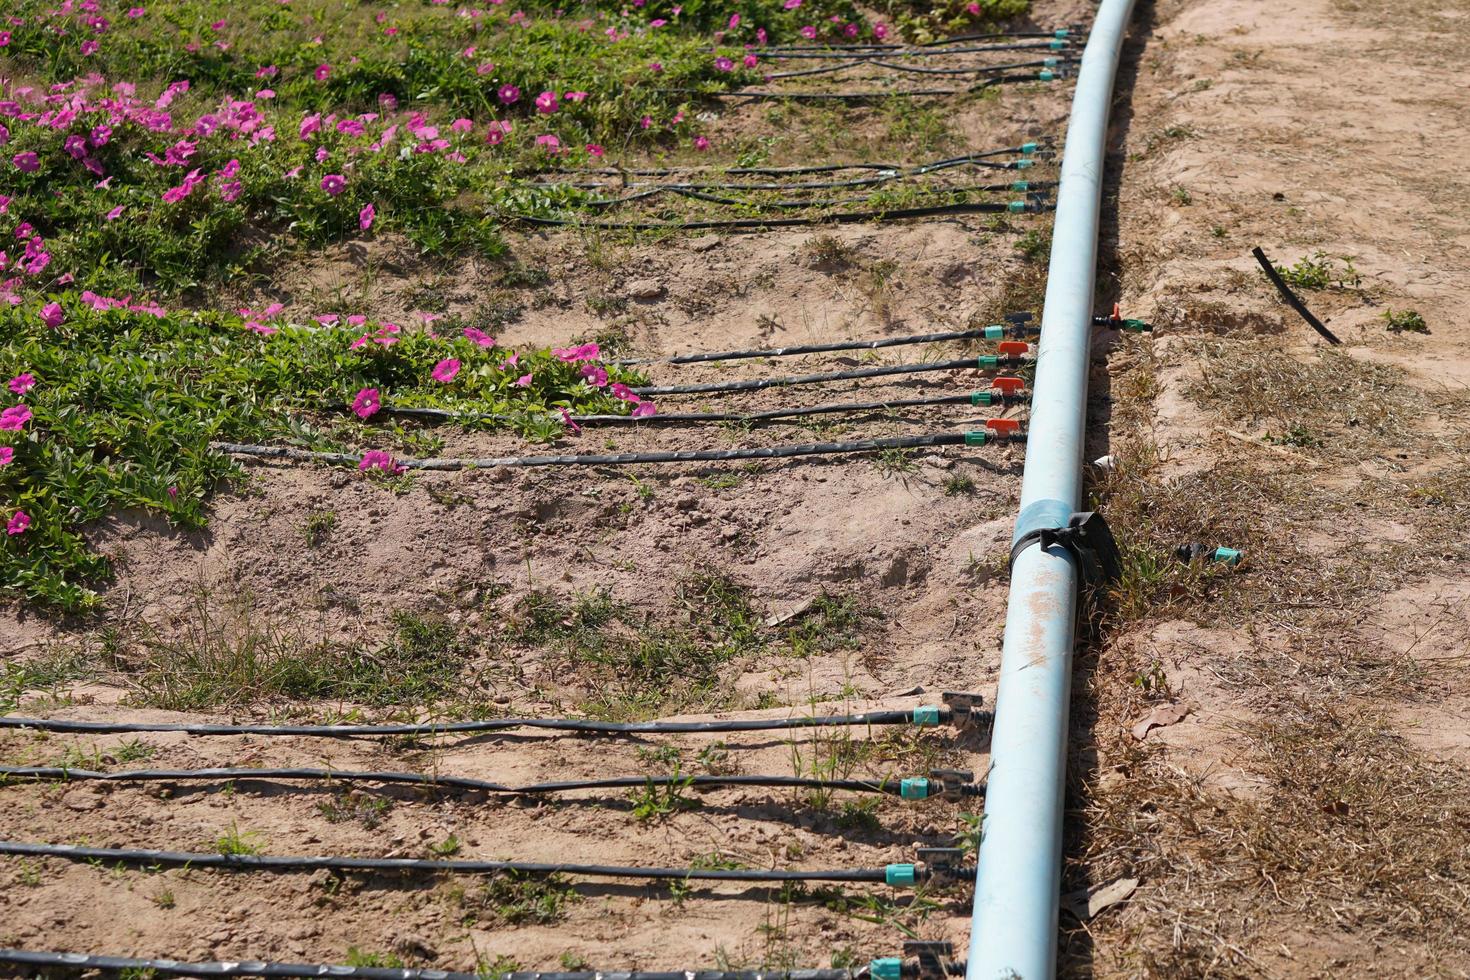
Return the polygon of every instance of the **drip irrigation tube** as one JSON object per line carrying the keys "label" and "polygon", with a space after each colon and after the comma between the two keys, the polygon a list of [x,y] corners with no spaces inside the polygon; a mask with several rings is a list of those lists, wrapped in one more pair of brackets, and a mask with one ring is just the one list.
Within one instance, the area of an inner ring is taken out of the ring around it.
{"label": "drip irrigation tube", "polygon": [[[1001,170],[1027,169],[1036,162],[1028,155],[1021,160],[998,163],[978,155],[957,158],[911,168],[891,168],[880,172],[878,176],[833,181],[744,183],[717,182],[697,183],[686,182],[650,185],[644,182],[630,182],[628,188],[653,187],[661,189],[732,191],[780,191],[837,189],[874,186],[964,166]],[[581,189],[604,189],[607,183],[590,183],[544,182],[528,186],[543,188],[557,188],[569,186]],[[1053,186],[1050,182],[1036,186]]]}
{"label": "drip irrigation tube", "polygon": [[604,735],[744,732],[835,727],[906,725],[929,727],[955,722],[954,710],[946,706],[922,706],[911,709],[878,711],[836,715],[678,722],[672,721],[615,722],[566,718],[507,718],[479,721],[406,724],[301,725],[134,722],[104,722],[0,716],[0,729],[18,729],[79,734],[135,734],[172,732],[200,736],[256,735],[343,738],[373,736],[424,736],[501,732],[522,728],[568,732],[586,735]]}
{"label": "drip irrigation tube", "polygon": [[1071,46],[1068,39],[1054,38],[1050,40],[1041,39],[1013,44],[1004,44],[945,49],[929,47],[914,49],[887,49],[880,51],[842,53],[835,49],[826,52],[812,51],[765,51],[760,56],[768,60],[838,60],[842,59],[867,60],[876,57],[948,57],[953,55],[1027,50],[1065,50]]}
{"label": "drip irrigation tube", "polygon": [[[420,871],[455,874],[493,874],[510,873],[530,875],[566,874],[580,877],[764,882],[816,881],[862,883],[887,883],[892,875],[888,868],[789,870],[649,867],[541,862],[358,857],[337,855],[307,856],[190,852],[0,841],[0,855],[61,859],[80,862],[101,862],[158,867],[222,868],[243,871],[278,872],[316,871]],[[925,877],[924,869],[918,869],[916,880]]]}
{"label": "drip irrigation tube", "polygon": [[[529,171],[535,173],[560,173],[608,176],[672,176],[677,174],[717,172],[727,174],[777,176],[796,174],[830,173],[848,170],[895,171],[910,169],[913,165],[876,162],[812,164],[777,167],[721,167],[708,165],[650,169],[606,167],[600,168],[554,169]],[[978,151],[920,166],[929,167],[1009,155],[1026,155],[1039,152],[1052,153],[1051,142],[1033,141],[1018,146]]]}
{"label": "drip irrigation tube", "polygon": [[1026,202],[995,203],[989,202],[974,202],[907,208],[896,208],[858,212],[845,212],[797,217],[778,217],[659,222],[613,221],[590,221],[516,214],[506,215],[506,219],[539,226],[593,228],[613,230],[707,230],[718,229],[745,230],[830,224],[841,224],[960,214],[987,213],[1039,213],[1044,207]]}
{"label": "drip irrigation tube", "polygon": [[1023,359],[1015,356],[1001,355],[988,355],[929,363],[880,366],[806,375],[684,385],[639,387],[631,390],[641,396],[651,396],[761,390],[774,387],[782,387],[886,376],[969,369],[994,370],[1021,364]]}
{"label": "drip irrigation tube", "polygon": [[[136,972],[159,976],[182,977],[347,978],[351,980],[486,980],[490,973],[449,971],[435,968],[377,967],[259,961],[225,961],[189,963],[166,959],[149,959],[64,952],[0,949],[0,964],[44,970],[65,969],[76,971]],[[869,965],[845,969],[806,969],[757,971],[702,970],[696,971],[517,971],[493,974],[499,980],[867,980],[871,974]]]}
{"label": "drip irrigation tube", "polygon": [[[234,767],[187,770],[136,770],[107,772],[61,767],[0,767],[0,785],[7,780],[131,782],[181,782],[255,780],[369,782],[479,791],[506,796],[552,795],[583,790],[681,787],[694,788],[741,787],[792,788],[880,794],[923,800],[939,793],[937,785],[931,794],[928,780],[922,777],[910,779],[892,778],[877,780],[839,779],[828,780],[793,776],[725,775],[642,776],[545,782],[515,786],[466,777],[418,773],[338,770],[311,768],[262,768]],[[982,788],[972,783],[957,788],[959,795],[981,796]]]}
{"label": "drip irrigation tube", "polygon": [[[790,209],[832,207],[871,203],[872,197],[825,198],[805,199],[796,198],[771,201],[742,199],[719,196],[681,185],[663,185],[644,189],[619,197],[583,201],[580,206],[592,208],[610,208],[666,194],[732,207]],[[909,189],[908,193],[918,196],[953,194],[1012,192],[1022,193],[1039,191],[1051,188],[1052,184],[1045,182],[1016,181],[1012,182],[974,185],[936,186]]]}
{"label": "drip irrigation tube", "polygon": [[865,101],[899,97],[945,97],[978,92],[994,86],[1032,82],[1048,82],[1058,78],[1048,71],[1035,74],[993,76],[965,88],[901,90],[862,92],[814,92],[794,91],[790,92],[741,89],[737,90],[709,91],[693,88],[673,88],[661,90],[661,94],[677,94],[716,98],[742,98],[756,100],[827,101]]}
{"label": "drip irrigation tube", "polygon": [[[815,415],[890,411],[895,409],[912,407],[962,404],[975,406],[1004,407],[1020,403],[1023,399],[992,391],[861,402],[833,403],[750,412],[713,411],[709,412],[665,413],[639,417],[628,415],[572,415],[571,420],[581,425],[624,424],[681,424],[715,422],[757,422]],[[517,416],[464,413],[434,408],[402,408],[384,405],[382,411],[391,415],[435,421],[516,421],[527,417]],[[560,415],[546,418],[561,421]],[[346,410],[346,406],[338,406],[340,410]]]}
{"label": "drip irrigation tube", "polygon": [[1070,688],[1079,580],[1076,558],[1061,545],[1041,545],[1036,532],[1065,527],[1080,505],[1099,219],[1109,116],[1122,41],[1134,0],[1101,0],[1082,60],[1066,136],[1032,400],[1031,429],[1013,541],[1037,541],[1013,554],[1008,601],[967,964],[967,980],[996,980],[1005,976],[1041,980],[1055,975]]}
{"label": "drip irrigation tube", "polygon": [[937,343],[975,339],[984,340],[1001,340],[1011,337],[1035,335],[1037,329],[1012,323],[964,330],[902,336],[861,341],[848,341],[820,344],[794,345],[776,348],[750,349],[677,355],[664,359],[624,359],[613,362],[622,365],[657,363],[680,364],[767,357],[793,356],[853,350],[868,350],[910,345]]}
{"label": "drip irrigation tube", "polygon": [[878,60],[851,61],[836,65],[769,74],[764,77],[766,81],[789,78],[831,74],[848,71],[867,65],[898,72],[918,74],[962,76],[1030,68],[1050,68],[1062,63],[1075,63],[1075,58],[1047,58],[1039,60],[1014,62],[997,65],[961,68],[934,68],[895,64]]}
{"label": "drip irrigation tube", "polygon": [[[395,462],[406,469],[433,471],[454,471],[503,467],[586,466],[735,461],[753,459],[775,459],[881,451],[889,449],[910,449],[957,445],[982,445],[994,437],[985,432],[967,432],[756,448],[725,450],[689,450],[612,454],[584,454],[466,459],[454,458],[402,459]],[[284,447],[215,443],[210,447],[229,455],[360,466],[363,457],[353,454],[301,450]]]}

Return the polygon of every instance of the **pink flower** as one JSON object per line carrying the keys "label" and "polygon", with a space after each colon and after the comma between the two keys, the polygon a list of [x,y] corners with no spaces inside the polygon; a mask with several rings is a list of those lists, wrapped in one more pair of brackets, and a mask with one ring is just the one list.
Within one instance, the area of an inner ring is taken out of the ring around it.
{"label": "pink flower", "polygon": [[375,216],[375,208],[373,204],[369,203],[360,210],[359,217],[359,224],[360,230],[366,231],[372,226]]}
{"label": "pink flower", "polygon": [[507,370],[518,363],[518,354],[512,354],[499,365],[500,370]]}
{"label": "pink flower", "polygon": [[727,29],[732,30],[738,27],[741,19],[739,14],[733,14],[729,20]]}
{"label": "pink flower", "polygon": [[31,519],[28,514],[22,510],[18,510],[12,517],[7,524],[6,530],[8,535],[13,536],[18,535],[26,531],[31,524]]}
{"label": "pink flower", "polygon": [[314,78],[318,81],[325,81],[332,72],[332,66],[328,64],[322,63],[313,72]]}
{"label": "pink flower", "polygon": [[536,137],[535,141],[537,145],[542,147],[550,154],[555,155],[561,151],[561,145],[558,137],[552,134],[544,134]]}
{"label": "pink flower", "polygon": [[817,34],[816,28],[813,26],[804,26],[799,29],[799,33],[806,39],[811,40],[816,38]]}
{"label": "pink flower", "polygon": [[111,210],[104,216],[105,220],[110,221],[116,220],[121,216],[125,209],[125,206],[119,205]]}
{"label": "pink flower", "polygon": [[80,47],[81,54],[84,56],[89,56],[96,53],[100,48],[100,42],[90,39],[83,42]]}
{"label": "pink flower", "polygon": [[642,399],[625,384],[620,382],[612,384],[609,390],[612,395],[621,400],[629,402],[633,404],[638,404]]}
{"label": "pink flower", "polygon": [[694,137],[693,144],[697,150],[704,151],[709,149],[710,143],[707,137],[702,135]]}
{"label": "pink flower", "polygon": [[507,105],[512,104],[519,100],[521,93],[519,88],[510,84],[504,84],[498,89],[497,96],[501,103]]}
{"label": "pink flower", "polygon": [[39,158],[37,153],[33,151],[27,151],[14,155],[11,161],[17,169],[27,173],[34,172],[39,169]]}
{"label": "pink flower", "polygon": [[650,401],[640,401],[633,409],[629,415],[636,418],[652,416],[656,414],[657,409],[654,403]]}
{"label": "pink flower", "polygon": [[803,0],[784,0],[783,8],[787,10],[793,10],[799,8],[802,4]]}
{"label": "pink flower", "polygon": [[558,100],[556,93],[552,91],[545,91],[536,97],[535,104],[538,112],[542,114],[551,114],[557,111],[559,107]]}
{"label": "pink flower", "polygon": [[346,187],[346,182],[345,177],[339,174],[328,174],[322,178],[320,185],[323,190],[331,196],[335,196],[341,193]]}
{"label": "pink flower", "polygon": [[528,373],[518,378],[514,383],[517,387],[527,387],[531,384],[532,378],[532,373]]}
{"label": "pink flower", "polygon": [[756,55],[747,53],[743,59],[743,66],[748,69],[753,69],[757,67],[758,63],[758,59]]}
{"label": "pink flower", "polygon": [[581,427],[574,421],[568,409],[564,408],[559,410],[565,425],[571,432],[578,434],[582,431]]}
{"label": "pink flower", "polygon": [[144,7],[132,7],[127,12],[127,17],[131,19],[136,19],[145,15],[146,11]]}
{"label": "pink flower", "polygon": [[595,364],[585,364],[580,371],[580,375],[589,382],[592,386],[600,388],[606,386],[608,382],[608,375],[605,369]]}
{"label": "pink flower", "polygon": [[589,93],[582,91],[570,91],[565,93],[563,97],[568,101],[575,103],[580,103],[588,99]]}
{"label": "pink flower", "polygon": [[574,347],[568,348],[555,348],[551,351],[558,359],[566,363],[576,363],[582,361],[595,361],[601,359],[600,345],[594,341]]}
{"label": "pink flower", "polygon": [[32,412],[27,406],[20,404],[6,409],[0,413],[0,431],[21,431],[27,422],[33,418]]}
{"label": "pink flower", "polygon": [[404,467],[395,463],[390,453],[380,450],[369,450],[363,454],[359,466],[360,472],[368,472],[375,469],[385,474],[393,475],[404,472]]}
{"label": "pink flower", "polygon": [[723,57],[717,57],[714,62],[714,65],[717,70],[724,72],[732,71],[734,67],[734,63],[729,58]]}
{"label": "pink flower", "polygon": [[873,33],[876,38],[880,40],[885,39],[889,32],[888,26],[884,23],[880,22],[873,26]]}
{"label": "pink flower", "polygon": [[65,315],[59,303],[53,301],[42,308],[39,315],[43,323],[49,328],[55,329],[65,322]]}
{"label": "pink flower", "polygon": [[588,143],[585,148],[587,153],[594,158],[601,158],[604,154],[604,148],[598,144]]}
{"label": "pink flower", "polygon": [[474,125],[473,121],[467,118],[458,118],[451,123],[450,128],[452,132],[459,133],[466,133],[472,130]]}
{"label": "pink flower", "polygon": [[982,11],[979,3],[975,3],[971,2],[966,7],[966,11],[973,16],[981,16]]}
{"label": "pink flower", "polygon": [[663,70],[663,65],[659,62],[653,62],[648,65],[650,71],[655,74],[660,74]]}
{"label": "pink flower", "polygon": [[352,405],[352,411],[365,421],[381,409],[381,398],[378,389],[372,388],[364,388],[358,392]]}
{"label": "pink flower", "polygon": [[14,451],[13,447],[7,446],[0,446],[0,466],[4,466],[10,464],[14,458]]}
{"label": "pink flower", "polygon": [[438,362],[432,370],[431,375],[435,380],[445,384],[451,383],[461,369],[461,361],[451,358],[447,358]]}
{"label": "pink flower", "polygon": [[652,125],[653,121],[651,116],[645,115],[640,119],[640,125],[643,130],[649,129]]}
{"label": "pink flower", "polygon": [[10,379],[7,386],[10,391],[17,395],[22,395],[28,392],[35,386],[36,380],[32,374],[28,373],[22,373]]}
{"label": "pink flower", "polygon": [[495,346],[496,340],[477,328],[469,327],[465,327],[462,332],[464,337],[478,345],[479,347],[487,349]]}

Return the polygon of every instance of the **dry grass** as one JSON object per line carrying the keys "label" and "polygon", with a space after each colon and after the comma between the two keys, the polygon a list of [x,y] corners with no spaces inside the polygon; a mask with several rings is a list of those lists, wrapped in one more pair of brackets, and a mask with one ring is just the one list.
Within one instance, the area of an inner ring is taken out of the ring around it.
{"label": "dry grass", "polygon": [[[1119,745],[1102,793],[1093,793],[1081,817],[1086,827],[1085,847],[1077,863],[1095,883],[1136,876],[1144,883],[1124,913],[1093,922],[1092,935],[1111,961],[1096,966],[1134,976],[1240,976],[1283,973],[1282,946],[1317,966],[1370,966],[1375,975],[1426,975],[1450,971],[1470,953],[1470,775],[1458,767],[1425,759],[1371,716],[1334,706],[1300,703],[1294,710],[1243,731],[1253,750],[1244,768],[1260,785],[1259,793],[1237,797],[1207,788],[1141,747]],[[1070,935],[1069,953],[1080,955],[1088,945],[1080,929]]]}

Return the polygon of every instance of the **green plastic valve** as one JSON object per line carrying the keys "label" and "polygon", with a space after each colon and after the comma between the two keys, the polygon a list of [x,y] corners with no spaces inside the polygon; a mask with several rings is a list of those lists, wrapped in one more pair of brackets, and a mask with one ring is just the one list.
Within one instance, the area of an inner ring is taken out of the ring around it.
{"label": "green plastic valve", "polygon": [[1239,550],[1225,547],[1217,547],[1210,557],[1212,561],[1234,565],[1239,564],[1242,559],[1242,554]]}
{"label": "green plastic valve", "polygon": [[1023,143],[1020,148],[1020,153],[1027,154],[1035,153],[1038,148],[1038,143],[1032,142]]}
{"label": "green plastic valve", "polygon": [[1012,201],[1007,204],[1007,210],[1011,213],[1016,214],[1025,212],[1027,206],[1025,201],[1021,201]]}
{"label": "green plastic valve", "polygon": [[1047,82],[1053,81],[1056,77],[1055,73],[1050,70],[1043,70],[1038,73],[1038,77],[1040,81]]}
{"label": "green plastic valve", "polygon": [[970,431],[965,433],[965,446],[984,446],[988,440],[988,433],[984,431]]}
{"label": "green plastic valve", "polygon": [[913,723],[919,727],[937,726],[940,721],[939,706],[918,706],[913,711]]}
{"label": "green plastic valve", "polygon": [[1062,28],[1054,30],[1054,36],[1060,39],[1069,37],[1069,29]]}
{"label": "green plastic valve", "polygon": [[1029,181],[1015,181],[1010,185],[1010,189],[1015,192],[1025,192],[1029,191]]}
{"label": "green plastic valve", "polygon": [[1135,332],[1152,332],[1152,325],[1144,321],[1136,319],[1124,319],[1115,324],[1116,328],[1120,330]]}
{"label": "green plastic valve", "polygon": [[981,369],[992,369],[999,368],[1003,362],[999,355],[982,355],[977,358],[977,367]]}
{"label": "green plastic valve", "polygon": [[900,794],[903,799],[917,800],[926,799],[929,795],[929,779],[922,777],[904,778],[900,784]]}
{"label": "green plastic valve", "polygon": [[1014,162],[1014,167],[1019,170],[1028,169],[1033,166],[1034,166],[1036,161],[1028,159],[1022,159]]}
{"label": "green plastic valve", "polygon": [[902,980],[902,960],[896,957],[874,958],[870,963],[870,976],[875,980]]}
{"label": "green plastic valve", "polygon": [[888,885],[894,887],[913,887],[917,881],[917,870],[914,864],[888,864],[885,869],[885,880]]}
{"label": "green plastic valve", "polygon": [[989,340],[1000,340],[1005,338],[1007,328],[1003,325],[989,325],[984,328],[983,335],[984,339]]}
{"label": "green plastic valve", "polygon": [[1065,41],[1060,39],[1055,39],[1049,42],[1049,46],[1051,50],[1062,50],[1067,46]]}
{"label": "green plastic valve", "polygon": [[995,397],[993,392],[989,391],[977,391],[972,394],[971,403],[975,406],[990,406],[995,404]]}

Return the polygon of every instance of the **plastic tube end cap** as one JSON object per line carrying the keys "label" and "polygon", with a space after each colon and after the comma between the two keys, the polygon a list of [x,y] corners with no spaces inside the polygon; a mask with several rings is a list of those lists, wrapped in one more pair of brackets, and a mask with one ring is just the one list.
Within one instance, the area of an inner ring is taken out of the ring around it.
{"label": "plastic tube end cap", "polygon": [[1235,565],[1241,562],[1243,555],[1240,550],[1224,547],[1217,547],[1212,556],[1212,561]]}
{"label": "plastic tube end cap", "polygon": [[926,799],[929,795],[929,779],[922,777],[904,778],[900,784],[900,794],[903,799],[918,800]]}
{"label": "plastic tube end cap", "polygon": [[1024,154],[1028,154],[1035,153],[1038,148],[1038,142],[1026,142],[1021,145],[1020,152]]}
{"label": "plastic tube end cap", "polygon": [[1007,210],[1013,214],[1025,213],[1027,209],[1027,201],[1012,201],[1007,203]]}
{"label": "plastic tube end cap", "polygon": [[917,880],[917,871],[914,864],[888,864],[885,869],[885,882],[892,887],[911,887],[915,885]]}

